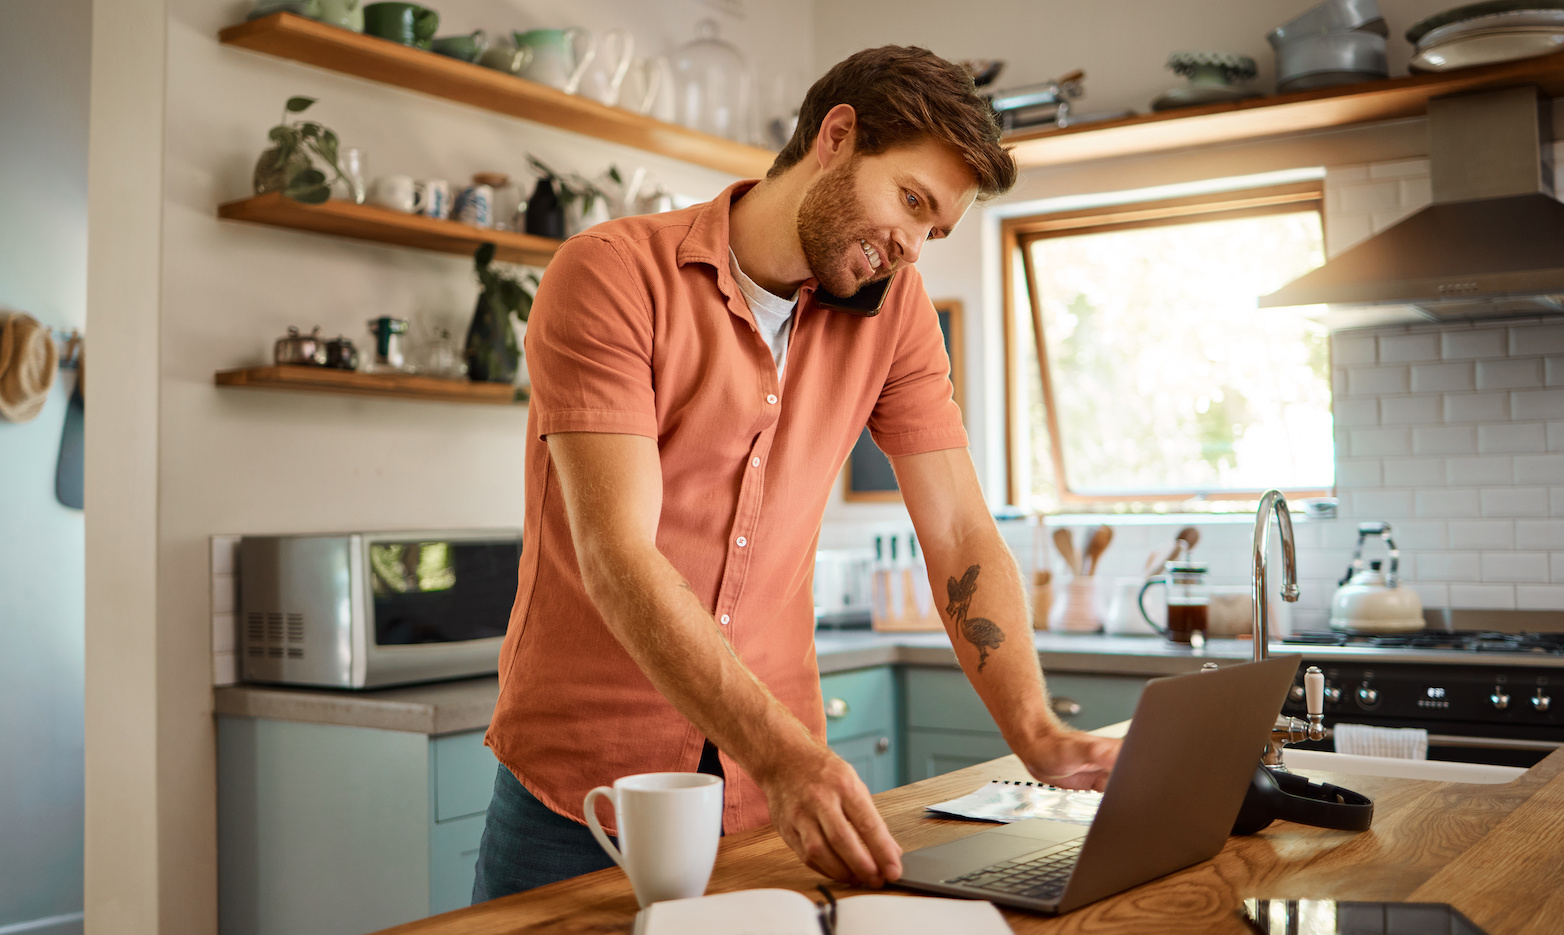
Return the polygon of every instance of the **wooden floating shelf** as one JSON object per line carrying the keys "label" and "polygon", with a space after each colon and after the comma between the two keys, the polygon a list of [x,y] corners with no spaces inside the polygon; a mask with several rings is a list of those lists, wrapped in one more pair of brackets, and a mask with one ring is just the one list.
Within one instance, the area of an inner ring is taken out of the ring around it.
{"label": "wooden floating shelf", "polygon": [[475,382],[399,373],[365,373],[299,365],[278,365],[222,371],[215,373],[216,385],[258,389],[303,391],[495,405],[509,405],[516,402],[516,388],[504,383]]}
{"label": "wooden floating shelf", "polygon": [[1212,105],[1182,108],[1118,120],[1016,134],[1007,138],[1022,168],[1048,166],[1269,137],[1423,115],[1430,98],[1534,83],[1547,97],[1564,97],[1564,52],[1545,56],[1469,68]]}
{"label": "wooden floating shelf", "polygon": [[380,207],[333,200],[317,205],[304,204],[274,192],[220,205],[219,217],[425,250],[470,256],[481,243],[490,242],[496,244],[496,259],[535,266],[546,266],[563,241],[509,231],[485,230],[461,223],[408,214]]}
{"label": "wooden floating shelf", "polygon": [[763,177],[775,158],[773,153],[613,107],[501,72],[285,12],[281,12],[223,29],[218,36],[223,43],[553,126],[744,177]]}

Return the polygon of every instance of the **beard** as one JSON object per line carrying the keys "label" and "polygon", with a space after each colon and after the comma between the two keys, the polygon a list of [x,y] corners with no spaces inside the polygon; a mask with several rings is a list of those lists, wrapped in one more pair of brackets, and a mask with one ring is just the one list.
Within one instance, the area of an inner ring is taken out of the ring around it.
{"label": "beard", "polygon": [[845,163],[820,178],[805,195],[800,205],[797,221],[797,231],[808,268],[823,288],[835,295],[846,297],[856,294],[867,282],[888,277],[892,271],[890,262],[882,256],[882,266],[871,277],[863,278],[858,264],[866,262],[860,241],[867,239],[870,225],[857,194],[856,185],[860,155],[854,155]]}

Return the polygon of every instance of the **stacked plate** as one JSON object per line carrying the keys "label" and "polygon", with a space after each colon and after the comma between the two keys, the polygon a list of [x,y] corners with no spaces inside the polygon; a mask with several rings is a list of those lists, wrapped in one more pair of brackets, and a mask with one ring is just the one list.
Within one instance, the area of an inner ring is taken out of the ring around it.
{"label": "stacked plate", "polygon": [[1411,71],[1435,72],[1538,56],[1564,50],[1564,0],[1495,0],[1451,9],[1421,21],[1407,31],[1406,38],[1415,45],[1415,53],[1409,64]]}

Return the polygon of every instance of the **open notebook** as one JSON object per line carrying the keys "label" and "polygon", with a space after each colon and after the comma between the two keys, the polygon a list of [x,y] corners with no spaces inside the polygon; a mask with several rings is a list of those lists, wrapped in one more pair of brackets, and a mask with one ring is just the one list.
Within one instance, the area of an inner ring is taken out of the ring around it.
{"label": "open notebook", "polygon": [[835,922],[832,928],[831,906],[819,905],[800,892],[781,889],[752,889],[708,896],[653,903],[637,915],[633,935],[689,935],[693,933],[743,933],[747,935],[927,935],[1011,935],[1012,930],[992,903],[974,900],[883,895],[858,895],[835,902]]}

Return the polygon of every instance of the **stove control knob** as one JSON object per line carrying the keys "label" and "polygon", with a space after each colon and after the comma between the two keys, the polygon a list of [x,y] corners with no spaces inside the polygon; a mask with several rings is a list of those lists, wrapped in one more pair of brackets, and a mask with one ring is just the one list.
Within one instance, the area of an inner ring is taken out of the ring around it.
{"label": "stove control knob", "polygon": [[1530,701],[1537,712],[1545,712],[1549,710],[1551,698],[1547,695],[1539,688]]}
{"label": "stove control knob", "polygon": [[1496,686],[1495,690],[1490,696],[1490,700],[1495,709],[1502,710],[1507,708],[1511,697],[1500,687]]}
{"label": "stove control knob", "polygon": [[1305,700],[1305,691],[1303,686],[1299,685],[1295,685],[1290,689],[1289,696],[1289,700],[1295,703],[1303,703]]}
{"label": "stove control knob", "polygon": [[1378,698],[1377,690],[1367,685],[1359,686],[1356,694],[1358,702],[1365,707],[1370,707],[1377,704]]}
{"label": "stove control knob", "polygon": [[1324,690],[1324,696],[1326,701],[1331,704],[1336,704],[1340,702],[1342,693],[1340,688],[1333,686],[1327,685]]}

